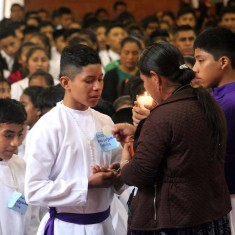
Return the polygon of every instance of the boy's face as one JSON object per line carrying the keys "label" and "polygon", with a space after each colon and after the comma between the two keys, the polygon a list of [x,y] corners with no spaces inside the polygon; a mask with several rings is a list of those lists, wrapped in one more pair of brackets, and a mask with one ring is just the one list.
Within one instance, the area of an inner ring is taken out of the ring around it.
{"label": "boy's face", "polygon": [[220,25],[229,29],[233,32],[235,32],[235,13],[228,13],[224,15],[221,20]]}
{"label": "boy's face", "polygon": [[65,41],[63,36],[58,37],[55,41],[55,45],[57,49],[57,50],[60,54],[62,52],[64,48],[67,44]]}
{"label": "boy's face", "polygon": [[176,22],[177,24],[177,26],[188,25],[192,27],[193,28],[194,28],[196,24],[196,20],[193,14],[192,13],[189,13],[182,15],[178,18]]}
{"label": "boy's face", "polygon": [[44,27],[41,27],[40,32],[44,33],[50,40],[51,43],[53,43],[53,34],[54,30],[52,26],[50,25],[48,25]]}
{"label": "boy's face", "polygon": [[39,109],[35,107],[31,100],[29,96],[25,94],[22,94],[20,98],[20,101],[24,107],[27,114],[27,118],[26,123],[30,128],[36,123],[39,118]]}
{"label": "boy's face", "polygon": [[103,87],[103,75],[101,67],[101,64],[94,64],[83,67],[82,71],[77,74],[74,78],[75,79],[71,80],[67,77],[66,76],[62,76],[60,80],[61,81],[61,85],[65,88],[65,97],[64,104],[65,102],[68,107],[79,110],[85,110],[89,107],[93,107],[96,106],[100,98]]}
{"label": "boy's face", "polygon": [[196,36],[193,30],[190,30],[186,31],[180,31],[175,35],[174,40],[175,46],[180,50],[183,55],[193,55],[193,45],[196,38]]}
{"label": "boy's face", "polygon": [[72,14],[63,14],[60,18],[60,22],[63,28],[68,29],[70,24],[73,22],[73,18]]}
{"label": "boy's face", "polygon": [[158,29],[159,25],[157,22],[150,22],[145,30],[145,34],[147,37],[151,37],[150,36],[154,31]]}
{"label": "boy's face", "polygon": [[123,28],[119,27],[115,27],[111,29],[107,36],[107,43],[113,51],[120,53],[118,52],[120,52],[121,42],[127,35],[126,31]]}
{"label": "boy's face", "polygon": [[1,48],[8,56],[13,57],[15,56],[20,46],[20,42],[18,38],[11,36],[9,36],[5,38],[0,40],[0,46]]}
{"label": "boy's face", "polygon": [[17,6],[13,6],[11,10],[11,16],[10,14],[11,20],[16,21],[23,21],[24,19],[24,11],[21,7]]}
{"label": "boy's face", "polygon": [[23,140],[23,135],[24,125],[11,123],[0,123],[0,160],[9,160],[12,156],[17,150],[18,146],[21,145],[21,144]]}
{"label": "boy's face", "polygon": [[42,50],[38,50],[34,52],[28,60],[28,62],[27,66],[30,74],[34,73],[35,72],[40,69],[47,72],[49,69],[49,60],[46,54],[47,53]]}
{"label": "boy's face", "polygon": [[136,43],[134,42],[129,42],[125,44],[121,50],[120,56],[121,60],[121,64],[127,68],[131,70],[135,69],[137,65],[137,62],[139,58],[140,53],[140,49]]}
{"label": "boy's face", "polygon": [[124,5],[118,5],[115,10],[115,11],[116,16],[120,16],[119,15],[127,10],[127,7]]}
{"label": "boy's face", "polygon": [[209,53],[199,48],[195,48],[195,54],[194,54],[196,61],[193,67],[193,71],[195,72],[195,79],[193,79],[192,83],[198,86],[198,85],[203,87],[206,88],[211,88],[220,86],[223,74],[222,75],[223,71],[221,68],[221,64],[220,59],[217,61],[215,61],[214,57]]}
{"label": "boy's face", "polygon": [[11,89],[9,84],[5,82],[0,82],[0,98],[11,98]]}

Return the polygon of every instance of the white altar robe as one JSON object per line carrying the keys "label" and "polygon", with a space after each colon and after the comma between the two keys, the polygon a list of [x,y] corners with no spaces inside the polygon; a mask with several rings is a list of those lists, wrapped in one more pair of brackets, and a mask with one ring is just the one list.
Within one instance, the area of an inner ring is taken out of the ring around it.
{"label": "white altar robe", "polygon": [[15,234],[20,235],[33,235],[37,230],[38,224],[33,224],[36,226],[34,227],[31,226],[31,222],[32,208],[29,206],[25,214],[23,215],[13,210],[8,208],[8,204],[11,197],[17,187],[17,191],[23,193],[24,191],[25,164],[24,160],[13,154],[12,158],[6,161],[0,161],[0,196],[1,200],[0,207],[0,235],[11,235]]}
{"label": "white altar robe", "polygon": [[[88,139],[92,139],[92,147],[94,154],[95,164],[103,166],[108,166],[115,161],[120,161],[121,155],[121,146],[109,152],[103,152],[96,138],[96,133],[102,130],[102,127],[106,125],[113,125],[111,118],[90,108],[84,111],[73,110],[58,102],[56,107],[46,114],[34,125],[32,134],[26,142],[26,154],[27,162],[25,192],[27,201],[32,204],[43,206],[56,207],[57,212],[78,213],[94,213],[106,210],[110,205],[115,191],[113,187],[105,188],[88,189],[88,177],[92,174],[91,169],[92,162],[89,147],[87,143]],[[106,234],[110,235],[114,234],[111,217],[99,224],[87,225],[79,225],[68,223],[55,219],[54,235],[74,234],[85,235],[102,235]],[[48,213],[41,223],[38,234],[43,234],[44,226],[49,216]]]}

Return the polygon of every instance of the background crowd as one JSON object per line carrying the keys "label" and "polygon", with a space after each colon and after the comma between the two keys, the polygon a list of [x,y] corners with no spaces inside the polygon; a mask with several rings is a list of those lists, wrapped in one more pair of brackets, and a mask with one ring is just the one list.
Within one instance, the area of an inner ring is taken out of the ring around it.
{"label": "background crowd", "polygon": [[[134,15],[128,11],[128,3],[124,1],[118,1],[114,3],[113,8],[115,15],[111,20],[110,13],[104,8],[94,9],[85,15],[81,22],[74,21],[73,10],[63,6],[56,9],[50,14],[46,9],[40,9],[36,11],[25,11],[24,6],[17,4],[12,4],[10,18],[1,20],[0,25],[0,98],[10,98],[20,101],[24,107],[27,114],[26,122],[27,126],[22,133],[30,139],[30,130],[41,117],[63,99],[65,91],[61,85],[59,78],[61,53],[66,46],[74,46],[78,44],[86,45],[97,52],[101,61],[104,78],[104,86],[100,100],[94,109],[111,117],[114,123],[121,123],[126,122],[137,126],[142,119],[149,115],[150,110],[146,109],[141,111],[139,107],[135,107],[136,96],[144,93],[145,89],[143,79],[140,78],[140,73],[138,64],[139,58],[144,49],[156,43],[166,42],[177,47],[183,56],[188,67],[195,70],[194,45],[198,35],[206,30],[220,26],[226,28],[235,34],[235,0],[229,0],[226,5],[220,4],[214,5],[209,1],[199,1],[199,6],[195,9],[191,1],[181,1],[181,5],[176,14],[171,11],[156,11],[156,14],[147,16],[143,19],[135,19]],[[232,171],[234,160],[230,164],[226,178],[231,196],[235,194],[235,187],[234,183],[235,175]],[[18,156],[25,157],[25,142],[23,142],[18,149]],[[200,85],[195,81],[194,86]],[[212,89],[213,85],[205,88]],[[215,11],[211,11],[212,6]]]}

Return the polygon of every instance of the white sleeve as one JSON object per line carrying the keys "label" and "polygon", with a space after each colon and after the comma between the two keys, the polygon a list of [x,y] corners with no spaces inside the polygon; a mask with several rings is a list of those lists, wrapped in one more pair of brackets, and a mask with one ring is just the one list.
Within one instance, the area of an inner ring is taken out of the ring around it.
{"label": "white sleeve", "polygon": [[12,84],[11,89],[11,98],[14,99],[19,100],[22,93],[21,87],[16,83],[14,84]]}
{"label": "white sleeve", "polygon": [[[88,178],[72,177],[66,164],[66,162],[57,162],[58,152],[60,147],[59,136],[63,135],[62,131],[56,132],[53,128],[53,124],[44,119],[38,121],[32,130],[33,132],[29,139],[26,140],[26,153],[27,161],[25,183],[25,194],[26,200],[29,204],[47,207],[72,206],[82,206],[86,204],[88,189]],[[56,176],[62,172],[64,174],[60,177]],[[67,159],[65,155],[63,159]]]}

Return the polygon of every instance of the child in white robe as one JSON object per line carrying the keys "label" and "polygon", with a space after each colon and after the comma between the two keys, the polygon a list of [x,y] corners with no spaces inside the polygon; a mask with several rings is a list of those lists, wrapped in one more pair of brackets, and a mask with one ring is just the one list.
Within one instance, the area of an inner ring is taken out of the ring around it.
{"label": "child in white robe", "polygon": [[[14,193],[22,193],[23,195],[24,190],[25,164],[24,160],[20,158],[14,154],[17,150],[22,141],[22,137],[23,133],[24,123],[26,119],[26,114],[23,108],[19,102],[9,99],[0,99],[0,189],[1,195],[0,212],[0,235],[9,235],[13,234],[22,235],[33,235],[37,229],[38,224],[33,224],[37,227],[31,227],[32,220],[31,219],[32,214],[31,207],[27,208],[25,213],[23,213],[24,208],[20,206],[19,202],[24,203],[22,200],[18,201],[12,209],[9,203],[12,198]],[[21,207],[22,211],[17,211],[13,209]]]}
{"label": "child in white robe", "polygon": [[[110,204],[112,200],[114,192],[121,191],[122,184],[119,171],[114,169],[113,162],[120,160],[121,154],[121,147],[116,144],[114,137],[111,136],[105,137],[102,132],[103,126],[113,126],[111,118],[90,108],[96,105],[100,97],[103,86],[103,77],[100,60],[98,54],[92,49],[84,45],[68,46],[64,50],[61,57],[60,80],[61,84],[65,90],[65,95],[63,101],[57,104],[57,106],[40,118],[38,122],[34,125],[32,134],[26,142],[26,151],[27,163],[25,192],[26,190],[26,200],[31,204],[50,207],[50,214],[46,215],[41,223],[37,234],[51,234],[58,235],[62,234],[97,235],[113,235],[114,231],[110,215]],[[68,218],[68,213],[73,218]]]}

